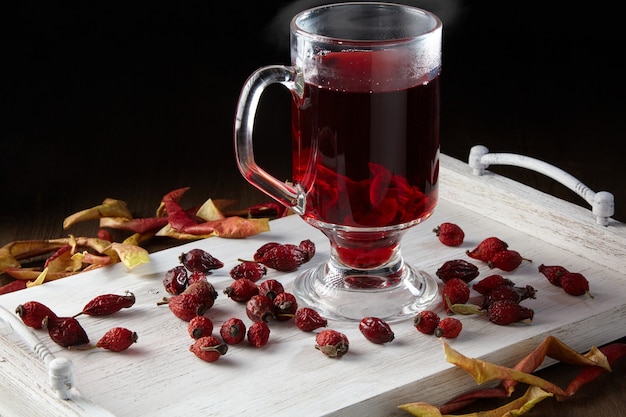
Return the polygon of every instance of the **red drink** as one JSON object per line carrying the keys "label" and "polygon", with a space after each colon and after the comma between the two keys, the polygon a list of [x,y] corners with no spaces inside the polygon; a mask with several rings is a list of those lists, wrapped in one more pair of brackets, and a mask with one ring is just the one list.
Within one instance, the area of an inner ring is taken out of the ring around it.
{"label": "red drink", "polygon": [[[304,96],[293,108],[293,179],[308,191],[304,219],[320,228],[328,234],[327,228],[333,225],[370,229],[362,231],[351,229],[340,237],[329,236],[341,260],[352,267],[361,268],[380,266],[391,257],[400,240],[397,232],[392,233],[371,229],[402,225],[409,226],[430,215],[437,202],[437,189],[439,165],[439,78],[437,73],[432,79],[421,78],[416,85],[405,86],[393,85],[398,78],[393,76],[399,70],[390,63],[385,67],[379,68],[387,62],[377,58],[376,67],[371,64],[375,53],[354,52],[325,55],[317,66],[327,65],[315,83],[305,83]],[[337,80],[342,89],[333,88],[333,79],[323,77],[335,68],[351,65],[350,74],[356,74],[352,80]],[[352,249],[349,241],[354,239],[358,240]]]}

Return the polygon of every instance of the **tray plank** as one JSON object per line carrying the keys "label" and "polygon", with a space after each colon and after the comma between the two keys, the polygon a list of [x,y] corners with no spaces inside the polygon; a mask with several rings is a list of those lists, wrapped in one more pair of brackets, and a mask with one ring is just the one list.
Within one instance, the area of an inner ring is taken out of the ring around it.
{"label": "tray plank", "polygon": [[[177,264],[179,253],[199,246],[223,261],[226,266],[209,277],[221,296],[208,314],[217,326],[233,315],[241,318],[249,324],[242,305],[226,298],[221,291],[232,282],[228,272],[240,257],[251,257],[258,246],[269,241],[296,243],[303,239],[313,239],[319,251],[307,267],[323,261],[329,254],[327,238],[295,216],[271,222],[272,231],[243,240],[205,239],[150,255],[152,261],[130,272],[116,265],[0,297],[0,304],[12,312],[19,303],[35,299],[49,305],[58,314],[70,315],[78,312],[87,301],[99,293],[131,291],[137,296],[137,305],[106,318],[81,317],[81,322],[94,341],[112,326],[125,326],[138,332],[140,341],[126,352],[114,353],[98,349],[86,352],[67,351],[48,341],[46,332],[36,332],[57,357],[69,357],[75,366],[77,388],[86,400],[78,402],[57,400],[46,385],[46,369],[9,328],[0,326],[0,372],[2,383],[0,415],[27,405],[30,415],[99,415],[93,403],[118,416],[214,415],[231,416],[253,413],[262,416],[405,416],[396,406],[411,401],[426,401],[437,404],[477,386],[471,378],[445,361],[439,339],[416,332],[410,320],[392,324],[397,339],[385,346],[371,344],[361,336],[355,323],[330,322],[329,326],[347,334],[351,342],[349,353],[339,360],[328,359],[314,348],[314,334],[303,333],[290,322],[271,323],[270,344],[259,350],[244,343],[233,347],[216,363],[203,363],[187,350],[191,342],[184,322],[174,317],[166,306],[155,306],[166,295],[161,285],[164,272]],[[626,317],[626,293],[621,255],[626,244],[626,233],[622,223],[613,222],[607,227],[596,226],[589,211],[499,176],[473,177],[466,164],[443,155],[442,159],[440,203],[432,217],[408,232],[403,241],[404,258],[432,274],[446,259],[468,259],[464,253],[484,238],[496,234],[533,261],[505,275],[519,285],[532,285],[538,290],[537,299],[523,302],[536,311],[532,325],[496,326],[477,316],[461,316],[465,329],[459,338],[448,342],[463,354],[511,366],[528,353],[548,335],[554,335],[581,352],[624,336],[623,321]],[[561,264],[588,277],[595,298],[568,296],[552,285],[536,270],[539,264]],[[442,246],[430,230],[444,220],[459,223],[466,231],[466,242],[458,249]],[[272,272],[267,276],[282,280],[288,290],[297,274]],[[495,272],[478,262],[482,277]],[[442,314],[439,303],[432,307]]]}

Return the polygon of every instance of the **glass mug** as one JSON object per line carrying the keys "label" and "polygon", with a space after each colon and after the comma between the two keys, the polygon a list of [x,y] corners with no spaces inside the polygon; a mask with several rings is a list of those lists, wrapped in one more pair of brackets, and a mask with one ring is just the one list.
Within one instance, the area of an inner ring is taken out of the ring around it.
{"label": "glass mug", "polygon": [[[371,315],[391,321],[412,317],[431,303],[438,294],[437,284],[429,275],[404,262],[399,244],[405,231],[431,215],[438,199],[439,145],[439,84],[442,24],[435,15],[417,8],[389,3],[355,2],[320,6],[299,13],[291,21],[291,65],[272,65],[257,69],[244,84],[238,103],[235,124],[235,150],[238,167],[247,181],[292,210],[329,237],[331,253],[329,261],[302,273],[294,282],[293,293],[304,303],[331,319],[355,320]],[[253,126],[258,103],[265,87],[277,83],[287,87],[292,95],[292,182],[281,182],[255,163],[253,148]]]}

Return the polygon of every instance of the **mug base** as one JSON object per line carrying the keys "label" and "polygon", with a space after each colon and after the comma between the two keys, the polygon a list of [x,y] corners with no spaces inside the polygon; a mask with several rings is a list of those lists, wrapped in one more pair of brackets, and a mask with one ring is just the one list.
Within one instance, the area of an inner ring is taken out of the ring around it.
{"label": "mug base", "polygon": [[366,271],[352,271],[348,272],[334,268],[331,263],[324,263],[300,274],[294,282],[293,293],[305,305],[314,309],[327,319],[345,321],[359,321],[365,317],[377,317],[388,322],[398,321],[412,318],[419,312],[425,309],[438,298],[439,292],[437,282],[428,274],[410,265],[404,264],[398,272],[388,276],[371,274]]}

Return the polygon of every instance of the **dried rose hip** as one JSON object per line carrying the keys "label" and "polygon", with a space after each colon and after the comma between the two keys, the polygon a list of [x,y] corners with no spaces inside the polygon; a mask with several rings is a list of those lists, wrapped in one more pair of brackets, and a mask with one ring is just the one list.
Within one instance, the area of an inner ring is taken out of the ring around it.
{"label": "dried rose hip", "polygon": [[484,296],[482,308],[487,309],[490,304],[497,301],[506,300],[510,300],[519,303],[524,300],[530,298],[535,298],[536,291],[532,286],[528,285],[524,287],[519,287],[512,285],[508,285],[501,285],[494,289]]}
{"label": "dried rose hip", "polygon": [[237,279],[246,278],[254,282],[259,280],[264,277],[267,273],[267,268],[263,264],[253,261],[245,261],[231,268],[230,275],[233,279]]}
{"label": "dried rose hip", "polygon": [[268,322],[272,321],[276,319],[276,315],[274,309],[274,305],[271,299],[266,296],[260,295],[255,295],[248,300],[246,304],[246,313],[249,319],[254,322]]}
{"label": "dried rose hip", "polygon": [[340,358],[349,351],[349,341],[346,335],[335,330],[329,329],[325,329],[316,335],[316,343],[315,348],[321,351],[325,355],[331,358]]}
{"label": "dried rose hip", "polygon": [[434,311],[430,310],[423,310],[418,313],[415,317],[413,323],[415,328],[422,333],[427,334],[433,334],[439,323],[440,317]]}
{"label": "dried rose hip", "polygon": [[202,315],[206,312],[207,308],[203,302],[196,294],[188,293],[183,293],[178,295],[174,295],[170,297],[165,297],[163,301],[157,302],[157,305],[167,304],[174,315],[182,320],[189,322],[192,319],[197,316]]}
{"label": "dried rose hip", "polygon": [[205,274],[212,270],[221,268],[225,265],[220,261],[207,252],[201,249],[192,249],[192,250],[182,253],[179,257],[180,262],[191,272],[198,270],[205,273]]}
{"label": "dried rose hip", "polygon": [[119,311],[124,308],[129,308],[135,304],[136,298],[132,292],[127,292],[123,295],[113,294],[106,294],[100,295],[92,299],[83,307],[82,311],[74,315],[74,317],[84,314],[92,316],[103,316],[112,314]]}
{"label": "dried rose hip", "polygon": [[183,265],[179,265],[167,271],[163,280],[163,284],[167,292],[174,295],[178,295],[184,291],[188,284],[188,274],[187,270]]}
{"label": "dried rose hip", "polygon": [[205,311],[211,308],[214,304],[215,300],[218,296],[217,292],[212,284],[205,280],[201,280],[189,285],[183,292],[182,294],[191,294],[195,295],[199,298],[201,303],[205,306]]}
{"label": "dried rose hip", "polygon": [[434,332],[436,337],[455,338],[459,335],[462,330],[462,322],[454,317],[447,317],[440,320]]}
{"label": "dried rose hip", "polygon": [[316,252],[316,248],[315,243],[308,239],[300,242],[298,246],[303,252],[306,256],[305,257],[305,261],[303,262],[308,262],[314,256]]}
{"label": "dried rose hip", "polygon": [[521,265],[523,260],[532,261],[529,259],[523,258],[519,252],[509,249],[507,249],[496,253],[492,256],[488,262],[489,268],[497,268],[508,272],[512,271]]}
{"label": "dried rose hip", "polygon": [[188,283],[186,284],[190,285],[197,282],[202,281],[207,281],[207,274],[201,271],[197,270],[189,274]]}
{"label": "dried rose hip", "polygon": [[207,362],[213,362],[217,360],[228,351],[228,345],[221,342],[216,336],[205,336],[198,339],[190,346],[189,350],[199,358]]}
{"label": "dried rose hip", "polygon": [[495,237],[488,237],[482,241],[472,250],[468,250],[466,253],[469,257],[486,262],[490,260],[495,253],[499,252],[508,248],[508,244],[499,238]]}
{"label": "dried rose hip", "polygon": [[438,226],[433,230],[440,242],[447,246],[451,246],[453,247],[460,246],[463,242],[465,237],[464,232],[461,227],[456,224],[448,222],[444,222]]}
{"label": "dried rose hip", "polygon": [[466,303],[469,299],[470,293],[470,289],[468,284],[464,281],[458,278],[454,278],[446,282],[442,291],[442,299],[445,311],[449,314],[452,314],[450,307],[455,304],[462,304]]}
{"label": "dried rose hip", "polygon": [[270,329],[266,322],[262,321],[257,321],[251,325],[248,329],[247,334],[247,339],[250,344],[255,347],[260,348],[266,345],[269,339],[270,333]]}
{"label": "dried rose hip", "polygon": [[563,275],[569,272],[567,269],[562,266],[558,265],[552,265],[546,266],[548,265],[541,264],[538,268],[539,272],[543,274],[548,280],[552,284],[556,286],[561,286],[560,280]]}
{"label": "dried rose hip", "polygon": [[257,250],[254,256],[254,260],[261,263],[270,268],[284,272],[290,272],[295,270],[304,263],[308,256],[309,255],[297,246],[289,244],[278,244],[267,249],[266,245],[262,246],[262,251]]}
{"label": "dried rose hip", "polygon": [[42,323],[45,317],[56,317],[56,314],[48,307],[42,303],[35,301],[28,301],[17,306],[15,312],[22,320],[25,325],[32,328],[38,329],[42,328]]}
{"label": "dried rose hip", "polygon": [[284,292],[284,287],[280,281],[273,279],[269,279],[262,282],[259,286],[259,294],[267,297],[273,300],[277,294]]}
{"label": "dried rose hip", "polygon": [[120,327],[114,327],[109,330],[100,338],[96,344],[96,347],[105,349],[110,351],[117,352],[123,351],[129,348],[132,344],[137,342],[138,338],[137,333],[126,328]]}
{"label": "dried rose hip", "polygon": [[515,285],[512,281],[498,274],[494,274],[481,279],[478,283],[473,284],[472,288],[483,296],[487,294],[494,289],[502,285]]}
{"label": "dried rose hip", "polygon": [[302,307],[297,310],[295,314],[295,323],[298,328],[303,331],[308,332],[315,330],[322,327],[326,327],[328,322],[325,318],[320,315],[317,311],[311,308],[307,307]]}
{"label": "dried rose hip", "polygon": [[363,317],[359,323],[359,329],[365,338],[371,342],[377,344],[382,344],[390,342],[394,340],[395,335],[388,323],[381,319],[376,317]]}
{"label": "dried rose hip", "polygon": [[258,262],[260,262],[260,258],[267,256],[268,251],[272,249],[277,246],[280,246],[281,244],[277,242],[268,242],[259,247],[256,251],[254,255],[254,260]]}
{"label": "dried rose hip", "polygon": [[285,321],[289,320],[293,318],[298,308],[297,298],[292,294],[287,292],[283,292],[276,295],[276,297],[272,300],[275,310],[276,319],[279,321]]}
{"label": "dried rose hip", "polygon": [[76,318],[72,317],[67,317],[47,316],[42,321],[42,327],[47,329],[50,337],[55,343],[63,347],[67,347],[83,345],[90,342],[87,334]]}
{"label": "dried rose hip", "polygon": [[502,301],[497,301],[490,304],[487,310],[488,319],[492,322],[499,325],[506,325],[522,321],[532,321],[534,315],[534,311],[519,304],[513,301],[507,300],[500,300]]}
{"label": "dried rose hip", "polygon": [[446,261],[436,272],[436,274],[444,283],[452,279],[458,278],[468,283],[479,275],[479,270],[477,266],[471,263],[461,259],[457,259],[455,260]]}
{"label": "dried rose hip", "polygon": [[560,282],[561,286],[566,293],[570,295],[576,296],[580,296],[585,294],[589,294],[593,298],[589,292],[589,283],[585,276],[580,273],[568,272],[560,277]]}
{"label": "dried rose hip", "polygon": [[223,292],[231,299],[238,302],[246,302],[254,296],[259,294],[259,287],[251,280],[247,278],[240,278],[231,283],[232,284],[225,288]]}
{"label": "dried rose hip", "polygon": [[237,318],[230,318],[221,325],[220,330],[220,334],[225,343],[232,345],[234,345],[242,342],[246,335],[246,327],[244,323],[241,319]]}
{"label": "dried rose hip", "polygon": [[205,316],[196,316],[189,321],[188,328],[188,332],[190,336],[194,339],[198,339],[205,336],[209,336],[212,334],[214,326],[212,320]]}

